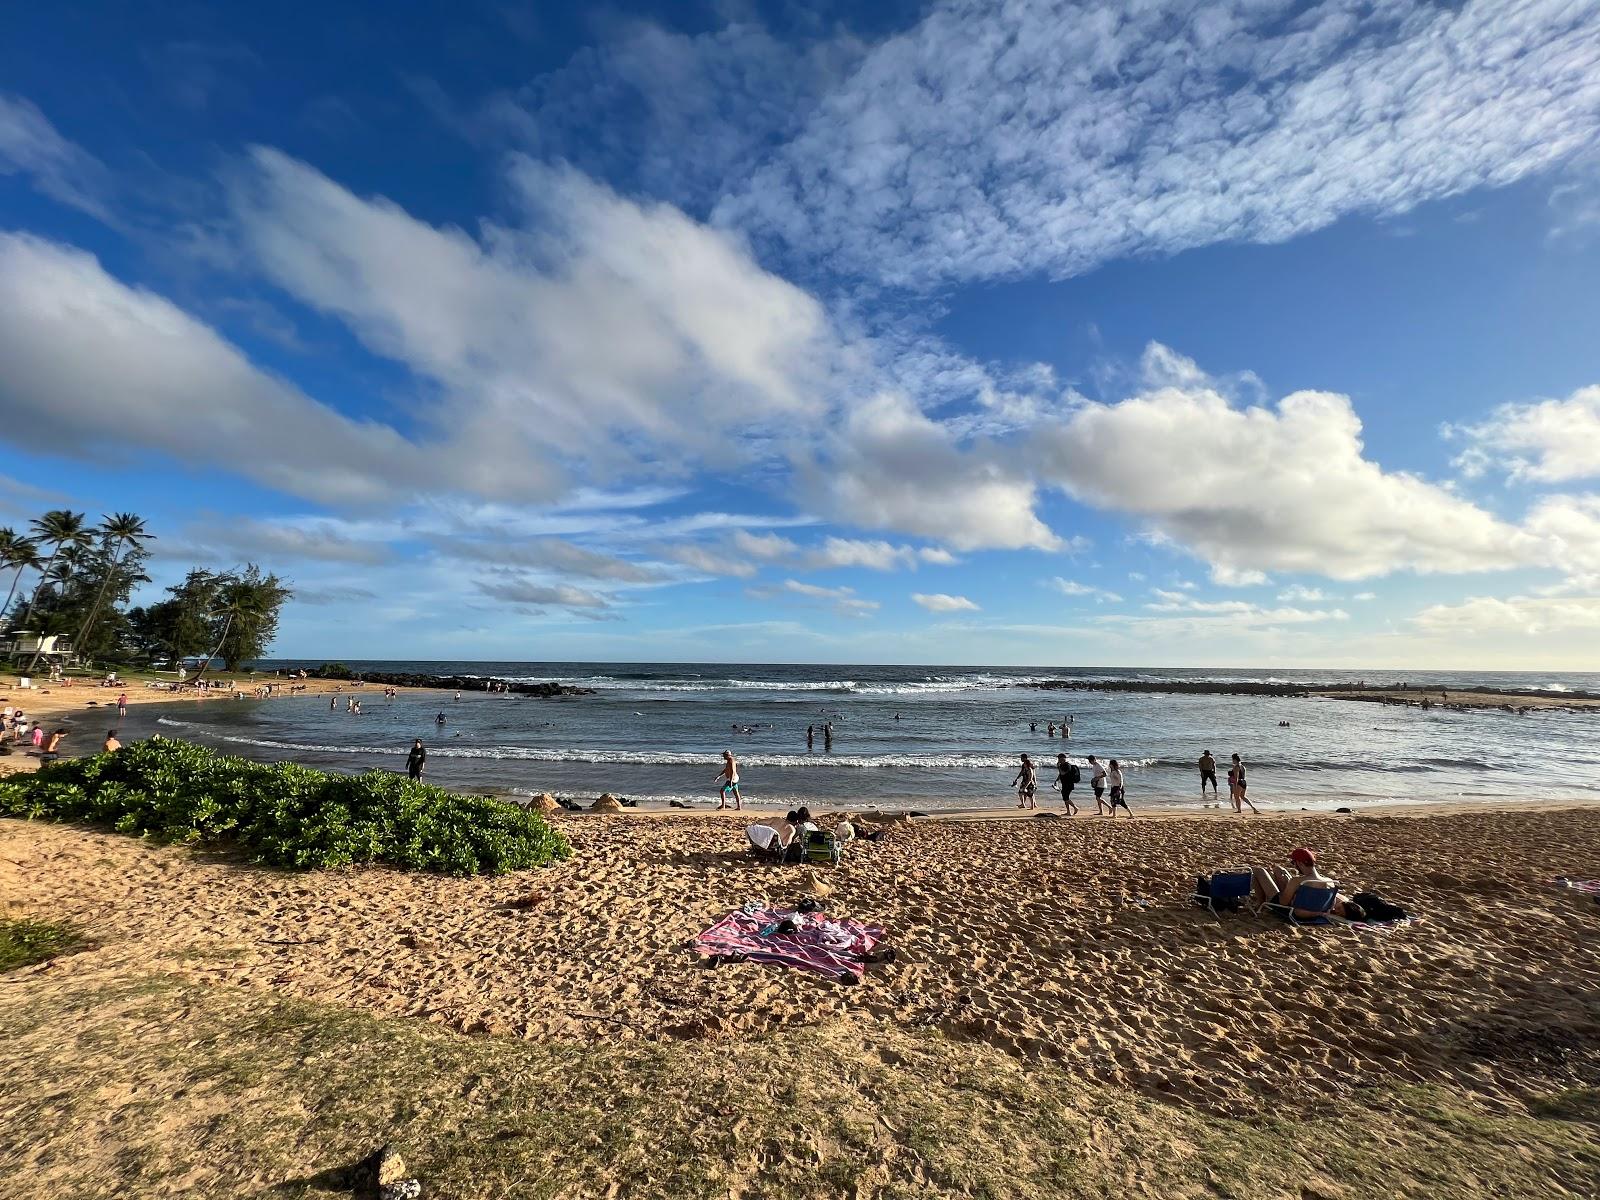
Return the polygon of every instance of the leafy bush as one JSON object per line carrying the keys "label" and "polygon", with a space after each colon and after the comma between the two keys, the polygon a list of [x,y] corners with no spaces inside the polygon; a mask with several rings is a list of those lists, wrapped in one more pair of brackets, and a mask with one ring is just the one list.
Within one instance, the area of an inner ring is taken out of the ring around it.
{"label": "leafy bush", "polygon": [[41,962],[76,949],[83,944],[83,939],[73,927],[60,923],[25,919],[0,919],[0,973]]}
{"label": "leafy bush", "polygon": [[301,870],[375,862],[454,875],[493,874],[542,865],[571,853],[567,840],[538,814],[492,798],[459,795],[381,770],[355,776],[333,774],[290,763],[266,764],[220,755],[199,745],[154,736],[111,753],[56,763],[30,776],[14,776],[0,785],[0,815],[90,822],[167,842],[238,846],[251,853],[254,861]]}

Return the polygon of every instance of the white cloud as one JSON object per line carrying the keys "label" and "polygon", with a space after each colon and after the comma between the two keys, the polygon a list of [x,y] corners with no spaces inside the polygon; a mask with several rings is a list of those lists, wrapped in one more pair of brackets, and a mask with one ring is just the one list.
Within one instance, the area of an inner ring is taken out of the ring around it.
{"label": "white cloud", "polygon": [[1497,635],[1512,635],[1530,637],[1600,631],[1600,596],[1550,597],[1512,596],[1504,599],[1478,595],[1459,603],[1433,605],[1419,612],[1412,622],[1425,634],[1444,637],[1481,637]]}
{"label": "white cloud", "polygon": [[1085,403],[1063,421],[1034,430],[1029,445],[1045,476],[1088,503],[1143,518],[1151,541],[1176,544],[1210,563],[1215,582],[1231,584],[1264,583],[1266,569],[1310,573],[1340,579],[1357,579],[1403,569],[1425,572],[1479,571],[1508,567],[1529,559],[1537,551],[1532,537],[1448,491],[1409,474],[1386,471],[1364,456],[1361,425],[1347,397],[1326,392],[1297,391],[1269,407],[1236,408],[1222,393],[1202,383],[1185,388],[1165,387],[1113,404]]}
{"label": "white cloud", "polygon": [[1600,117],[1593,81],[1600,72],[1600,19],[1593,8],[1557,0],[1436,6],[1415,0],[1365,7],[1327,1],[1290,16],[1281,4],[1223,3],[1194,9],[1166,3],[1113,8],[1080,0],[1017,0],[1000,6],[945,0],[913,27],[874,46],[846,80],[825,94],[802,129],[718,208],[718,219],[776,238],[798,261],[824,256],[835,268],[909,285],[1040,272],[1066,277],[1131,254],[1175,251],[1220,240],[1279,242],[1353,213],[1403,214],[1423,200],[1513,182],[1595,143]]}
{"label": "white cloud", "polygon": [[1093,597],[1097,603],[1110,602],[1120,602],[1122,597],[1117,593],[1058,576],[1048,580],[1048,586],[1065,595],[1076,597]]}
{"label": "white cloud", "polygon": [[781,599],[787,596],[798,596],[808,600],[826,602],[826,606],[842,616],[865,617],[882,606],[877,602],[858,597],[853,589],[848,587],[829,587],[811,584],[793,578],[785,580],[780,587],[749,588],[746,594],[756,599]]}
{"label": "white cloud", "polygon": [[775,561],[791,558],[798,553],[798,546],[793,541],[773,533],[757,535],[741,529],[733,531],[730,540],[732,548],[739,553],[755,559],[766,561]]}
{"label": "white cloud", "polygon": [[1499,406],[1484,422],[1467,426],[1446,426],[1446,435],[1466,439],[1468,449],[1454,461],[1470,477],[1497,468],[1512,479],[1536,483],[1560,483],[1600,476],[1600,385],[1579,388],[1566,398]]}
{"label": "white cloud", "polygon": [[0,175],[19,174],[27,176],[38,190],[53,199],[102,220],[111,219],[106,200],[111,178],[100,161],[61,135],[37,107],[21,97],[0,93]]}
{"label": "white cloud", "polygon": [[746,557],[739,556],[694,543],[686,543],[659,548],[663,557],[701,572],[712,575],[747,578],[756,574],[757,566]]}
{"label": "white cloud", "polygon": [[941,547],[923,547],[917,550],[917,557],[923,562],[935,565],[942,565],[946,566],[959,564],[961,560],[949,551]]}
{"label": "white cloud", "polygon": [[916,550],[910,546],[896,545],[880,540],[874,541],[828,537],[821,545],[812,549],[806,556],[807,565],[817,569],[855,567],[885,571],[915,566],[918,560]]}
{"label": "white cloud", "polygon": [[240,351],[209,327],[161,297],[120,283],[87,253],[26,235],[0,234],[0,408],[6,415],[0,436],[33,452],[126,460],[141,451],[158,451],[187,462],[208,463],[221,459],[240,474],[278,490],[326,502],[367,503],[406,490],[445,486],[436,458],[381,424],[351,420],[252,365]]}
{"label": "white cloud", "polygon": [[1279,592],[1277,598],[1281,601],[1304,603],[1316,603],[1325,601],[1332,598],[1320,589],[1297,584],[1293,584]]}
{"label": "white cloud", "polygon": [[1375,600],[1377,596],[1376,592],[1367,591],[1354,594],[1351,598],[1356,601],[1363,602],[1367,602]]}
{"label": "white cloud", "polygon": [[1034,514],[1035,487],[1026,473],[1006,464],[984,442],[962,451],[943,427],[923,414],[902,396],[883,392],[853,406],[842,430],[827,449],[827,462],[807,464],[805,488],[812,505],[856,526],[893,529],[943,541],[960,550],[987,548],[1058,548],[1059,540]]}
{"label": "white cloud", "polygon": [[507,571],[473,581],[476,587],[484,596],[524,608],[540,609],[550,606],[572,609],[586,615],[609,610],[612,604],[608,598],[595,592],[564,584],[551,584],[528,579],[513,572]]}
{"label": "white cloud", "polygon": [[661,572],[649,566],[557,538],[526,540],[470,540],[458,538],[433,538],[431,543],[444,557],[485,564],[536,569],[562,576],[622,583],[653,583],[662,581]]}
{"label": "white cloud", "polygon": [[567,467],[581,463],[591,475],[631,467],[641,454],[684,471],[697,461],[735,462],[750,453],[739,438],[818,420],[824,410],[815,382],[826,368],[830,343],[822,307],[805,292],[760,269],[731,237],[697,224],[669,205],[638,206],[572,170],[515,161],[509,180],[527,219],[522,229],[484,223],[479,237],[422,223],[386,200],[359,198],[312,168],[271,149],[258,148],[231,182],[239,238],[265,274],[302,301],[345,322],[371,351],[403,363],[443,389],[443,401],[426,412],[432,425],[450,435],[434,452],[452,470],[473,475],[482,494],[559,494]]}
{"label": "white cloud", "polygon": [[912,593],[911,600],[929,612],[943,613],[962,611],[979,611],[980,606],[967,597],[942,593],[925,594],[921,593]]}

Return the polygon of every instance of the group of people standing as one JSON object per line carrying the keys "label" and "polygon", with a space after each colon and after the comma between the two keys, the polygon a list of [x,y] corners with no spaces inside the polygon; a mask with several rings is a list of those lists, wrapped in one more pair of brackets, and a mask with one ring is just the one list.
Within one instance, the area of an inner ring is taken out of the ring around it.
{"label": "group of people standing", "polygon": [[[1128,801],[1125,776],[1120,760],[1113,758],[1104,764],[1093,754],[1087,756],[1091,787],[1096,801],[1096,814],[1115,816],[1119,807],[1130,818],[1132,814]],[[1084,770],[1061,753],[1057,757],[1055,778],[1052,789],[1061,791],[1067,815],[1076,815],[1080,808],[1072,799],[1073,790],[1082,780]],[[1036,809],[1037,769],[1029,754],[1022,752],[1020,769],[1010,785],[1017,790],[1019,808]],[[1246,806],[1259,816],[1259,811],[1248,798],[1246,768],[1239,754],[1234,753],[1227,773],[1230,786],[1230,799],[1235,813],[1242,813]],[[1208,748],[1198,760],[1203,800],[1209,783],[1213,800],[1218,798],[1217,761]],[[1068,728],[1065,724],[1062,731],[1065,737]]]}

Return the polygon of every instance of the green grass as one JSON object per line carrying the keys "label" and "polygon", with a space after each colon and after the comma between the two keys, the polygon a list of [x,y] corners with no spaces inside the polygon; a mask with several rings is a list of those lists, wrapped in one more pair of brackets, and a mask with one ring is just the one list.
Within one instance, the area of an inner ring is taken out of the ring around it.
{"label": "green grass", "polygon": [[221,755],[195,744],[154,737],[109,753],[65,761],[0,782],[0,816],[88,822],[161,841],[240,849],[256,862],[294,869],[340,867],[363,862],[458,875],[494,874],[544,865],[571,853],[565,837],[538,814],[494,798],[459,795],[380,770],[357,776],[333,774],[289,763],[263,764]]}
{"label": "green grass", "polygon": [[68,924],[28,919],[0,919],[0,973],[35,964],[75,950],[84,944],[82,937]]}
{"label": "green grass", "polygon": [[1083,1081],[1052,1065],[1020,1062],[989,1047],[867,1021],[749,1039],[653,1043],[602,1037],[588,1043],[469,1038],[428,1025],[272,996],[149,978],[82,989],[0,989],[0,1024],[10,1040],[6,1095],[0,1099],[0,1175],[20,1200],[58,1196],[207,1194],[318,1198],[329,1173],[392,1141],[433,1198],[640,1196],[925,1197],[1323,1197],[1334,1200],[1395,1196],[1505,1197],[1600,1194],[1600,1147],[1593,1094],[1563,1093],[1524,1107],[1488,1104],[1442,1086],[1378,1089],[1329,1105],[1326,1119],[1309,1120],[1299,1105],[1280,1110],[1243,1092],[1230,1112],[1209,1112]]}

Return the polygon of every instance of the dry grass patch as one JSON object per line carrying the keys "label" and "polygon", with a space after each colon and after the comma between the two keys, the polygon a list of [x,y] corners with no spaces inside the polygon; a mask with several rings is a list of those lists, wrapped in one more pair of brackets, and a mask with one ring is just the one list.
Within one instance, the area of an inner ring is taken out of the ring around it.
{"label": "dry grass patch", "polygon": [[1211,1113],[1081,1081],[1059,1068],[1025,1063],[994,1049],[882,1023],[838,1024],[758,1037],[678,1043],[544,1042],[465,1037],[418,1022],[394,1020],[262,993],[152,978],[89,986],[43,972],[0,989],[7,1091],[0,1098],[0,1177],[17,1200],[124,1195],[331,1196],[326,1175],[386,1141],[396,1142],[432,1197],[738,1196],[1215,1197],[1523,1196],[1600,1193],[1600,1097],[1584,1090],[1496,1108],[1442,1087],[1375,1090],[1317,1122],[1295,1109],[1267,1115],[1242,1091],[1236,1111]]}

